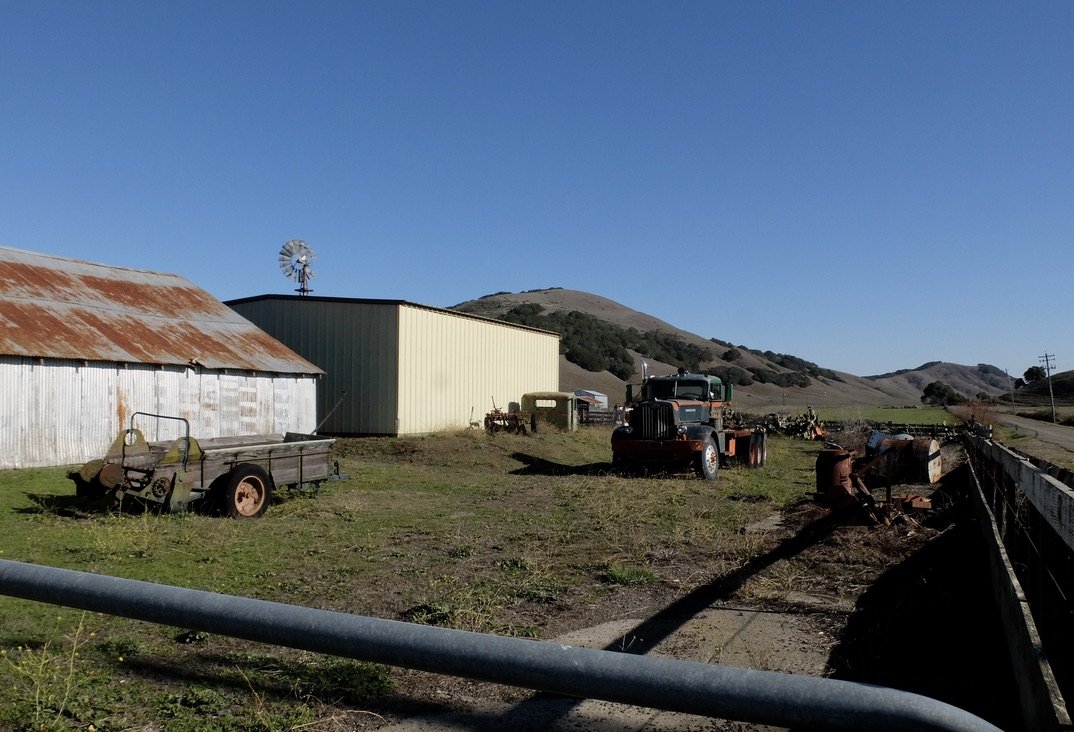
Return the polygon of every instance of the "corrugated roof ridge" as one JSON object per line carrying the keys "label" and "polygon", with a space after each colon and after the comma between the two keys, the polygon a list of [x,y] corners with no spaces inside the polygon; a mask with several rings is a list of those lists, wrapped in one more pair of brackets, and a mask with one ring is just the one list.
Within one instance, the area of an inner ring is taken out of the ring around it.
{"label": "corrugated roof ridge", "polygon": [[[277,340],[200,287],[180,275],[110,265],[0,246],[0,275],[8,273],[7,286],[0,284],[0,310],[6,307],[11,317],[51,314],[54,334],[30,327],[19,319],[0,320],[0,344],[5,355],[66,358],[76,357],[91,361],[127,361],[156,364],[188,363],[171,341],[161,341],[181,323],[189,323],[198,340],[216,338],[216,347],[204,351],[205,361],[212,368],[233,368],[291,373],[323,373],[323,370]],[[244,350],[233,345],[234,339],[252,338],[257,347]],[[65,339],[54,348],[47,345],[52,335]],[[109,320],[127,323],[123,329],[112,328]]]}
{"label": "corrugated roof ridge", "polygon": [[[0,251],[9,251],[37,258],[66,261],[67,262],[82,264],[110,271],[121,270],[157,275],[180,279],[189,282],[186,278],[176,274],[120,265],[110,265],[84,259],[47,253],[23,249],[0,244]],[[4,260],[0,260],[1,267]]]}
{"label": "corrugated roof ridge", "polygon": [[500,320],[486,316],[436,306],[432,306],[401,299],[362,298],[329,296],[307,296],[283,294],[263,294],[224,301],[224,305],[239,304],[263,300],[278,299],[292,301],[312,301],[346,303],[395,305],[406,306],[443,313],[452,316],[483,321],[502,326],[562,337],[560,333],[547,329]]}

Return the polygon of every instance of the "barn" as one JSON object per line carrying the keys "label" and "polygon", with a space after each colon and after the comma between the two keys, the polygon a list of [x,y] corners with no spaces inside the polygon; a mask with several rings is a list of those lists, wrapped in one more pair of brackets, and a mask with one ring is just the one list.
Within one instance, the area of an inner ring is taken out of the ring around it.
{"label": "barn", "polygon": [[[323,372],[183,277],[136,270],[0,247],[0,469],[77,464],[100,456],[136,412],[185,418],[192,435],[201,438],[266,433],[315,431],[317,386]],[[176,438],[182,423],[151,418],[143,426],[149,440]]]}
{"label": "barn", "polygon": [[326,372],[319,406],[325,416],[323,432],[340,435],[388,435],[425,434],[480,423],[493,406],[506,410],[526,392],[559,390],[559,334],[400,300],[353,299],[307,296],[265,295],[231,301],[227,304]]}

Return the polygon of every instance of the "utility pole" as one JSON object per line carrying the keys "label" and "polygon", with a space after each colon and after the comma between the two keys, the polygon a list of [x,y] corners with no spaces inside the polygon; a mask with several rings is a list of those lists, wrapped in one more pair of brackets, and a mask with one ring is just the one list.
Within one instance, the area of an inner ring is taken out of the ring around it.
{"label": "utility pole", "polygon": [[1012,381],[1007,370],[1005,368],[1005,373],[1008,383],[1010,393],[1011,405],[1013,409],[1015,407],[1014,390]]}
{"label": "utility pole", "polygon": [[1049,354],[1045,353],[1038,358],[1043,364],[1044,362],[1049,389],[1052,417],[1052,422],[1056,423],[1056,414],[1053,389],[1051,379],[1052,362],[1055,357],[1054,354]]}

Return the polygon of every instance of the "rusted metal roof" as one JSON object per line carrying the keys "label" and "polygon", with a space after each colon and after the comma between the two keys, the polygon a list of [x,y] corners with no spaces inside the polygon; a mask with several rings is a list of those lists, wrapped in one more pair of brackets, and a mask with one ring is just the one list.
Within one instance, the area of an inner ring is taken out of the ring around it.
{"label": "rusted metal roof", "polygon": [[184,278],[175,275],[115,267],[83,261],[0,247],[0,355],[93,361],[173,365],[198,365],[210,369],[229,369],[296,374],[319,374],[323,371]]}

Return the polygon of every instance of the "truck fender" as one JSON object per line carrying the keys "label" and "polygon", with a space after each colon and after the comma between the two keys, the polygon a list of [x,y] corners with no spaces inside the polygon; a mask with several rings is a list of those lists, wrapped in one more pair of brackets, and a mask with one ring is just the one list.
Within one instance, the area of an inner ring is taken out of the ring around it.
{"label": "truck fender", "polygon": [[710,436],[716,445],[719,452],[722,456],[726,451],[725,435],[723,431],[715,430],[712,426],[704,424],[697,425],[688,425],[686,435],[688,439],[703,441]]}

